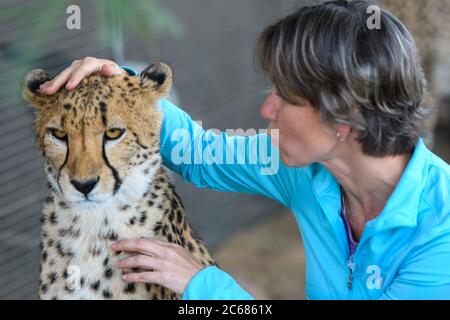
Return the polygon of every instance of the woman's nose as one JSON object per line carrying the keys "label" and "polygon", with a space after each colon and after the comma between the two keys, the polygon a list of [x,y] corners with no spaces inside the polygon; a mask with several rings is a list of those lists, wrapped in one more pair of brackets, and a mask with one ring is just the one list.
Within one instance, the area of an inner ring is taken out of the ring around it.
{"label": "woman's nose", "polygon": [[261,107],[260,112],[261,116],[266,120],[271,121],[275,121],[277,116],[277,105],[276,96],[274,91],[272,91],[267,97]]}

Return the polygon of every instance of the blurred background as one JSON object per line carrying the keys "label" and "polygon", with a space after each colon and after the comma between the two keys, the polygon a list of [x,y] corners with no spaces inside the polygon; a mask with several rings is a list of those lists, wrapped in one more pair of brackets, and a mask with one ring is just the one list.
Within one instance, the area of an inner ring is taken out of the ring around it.
{"label": "blurred background", "polygon": [[[74,60],[89,56],[111,59],[122,65],[129,65],[140,71],[154,60],[162,60],[171,64],[174,70],[174,100],[196,120],[202,121],[205,128],[265,128],[267,124],[259,117],[259,109],[267,83],[253,65],[253,50],[258,36],[265,26],[304,5],[321,1],[281,0],[248,0],[244,1],[202,0],[128,0],[88,1],[0,0],[0,299],[36,299],[38,282],[40,218],[42,202],[46,194],[46,186],[41,158],[38,154],[32,127],[33,115],[20,99],[19,91],[24,73],[35,68],[47,69],[54,76]],[[236,278],[243,286],[260,299],[304,299],[304,259],[300,236],[295,222],[289,211],[277,203],[261,197],[200,190],[177,181],[177,189],[185,204],[191,223],[205,241],[222,268]],[[434,134],[428,138],[429,144],[444,161],[450,162],[450,32],[449,28],[450,0],[385,0],[380,1],[402,19],[415,35],[428,77],[430,94],[426,102],[440,113],[428,125]],[[77,4],[81,12],[81,29],[69,30],[65,22],[72,12],[66,13],[67,6]]]}

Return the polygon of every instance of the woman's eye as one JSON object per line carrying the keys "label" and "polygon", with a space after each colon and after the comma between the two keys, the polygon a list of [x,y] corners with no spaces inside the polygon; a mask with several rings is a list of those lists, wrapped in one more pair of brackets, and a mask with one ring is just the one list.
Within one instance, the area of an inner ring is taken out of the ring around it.
{"label": "woman's eye", "polygon": [[105,132],[105,138],[108,140],[115,140],[121,137],[125,131],[124,129],[114,128],[110,129]]}
{"label": "woman's eye", "polygon": [[67,140],[67,133],[61,130],[53,128],[49,128],[48,130],[52,136],[60,140],[65,141]]}

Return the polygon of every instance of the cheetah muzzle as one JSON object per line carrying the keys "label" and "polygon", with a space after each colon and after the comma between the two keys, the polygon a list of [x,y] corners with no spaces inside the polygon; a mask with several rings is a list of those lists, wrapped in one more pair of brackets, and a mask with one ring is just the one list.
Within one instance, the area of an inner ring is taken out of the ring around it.
{"label": "cheetah muzzle", "polygon": [[109,78],[96,74],[84,79],[74,91],[63,89],[53,96],[46,96],[40,92],[39,85],[51,78],[44,70],[33,70],[26,75],[22,92],[24,98],[35,110],[35,125],[38,147],[45,161],[45,170],[48,181],[49,195],[44,205],[42,216],[41,256],[39,295],[41,299],[177,299],[181,297],[166,288],[152,284],[126,284],[121,277],[123,272],[115,268],[116,262],[128,254],[113,251],[109,246],[118,240],[151,237],[177,244],[189,250],[205,266],[214,264],[207,250],[188,224],[183,206],[168,178],[166,169],[162,165],[159,150],[159,139],[162,117],[156,106],[157,101],[169,92],[172,82],[172,70],[167,64],[157,61],[141,73],[140,77],[120,76]]}

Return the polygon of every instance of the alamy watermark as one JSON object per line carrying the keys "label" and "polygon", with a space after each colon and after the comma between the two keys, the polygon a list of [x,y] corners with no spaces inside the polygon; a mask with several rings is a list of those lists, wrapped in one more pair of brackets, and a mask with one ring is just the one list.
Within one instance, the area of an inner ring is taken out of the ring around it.
{"label": "alamy watermark", "polygon": [[[66,21],[66,25],[67,29],[72,30],[81,30],[81,8],[77,5],[69,5],[66,9],[66,14],[68,14]],[[371,30],[377,29],[381,29],[381,8],[377,5],[371,5],[367,7],[367,14],[371,14],[367,19],[366,24],[368,29]]]}
{"label": "alamy watermark", "polygon": [[170,137],[172,143],[174,143],[171,154],[171,162],[175,165],[187,164],[218,165],[224,164],[231,165],[258,165],[260,175],[273,175],[279,172],[279,131],[274,129],[270,131],[270,138],[267,134],[267,129],[261,129],[258,130],[252,129],[245,130],[241,129],[228,129],[223,132],[217,129],[211,129],[204,132],[201,126],[201,122],[196,122],[197,126],[191,131],[182,128],[174,130]]}
{"label": "alamy watermark", "polygon": [[69,15],[66,20],[66,25],[67,29],[72,30],[80,30],[81,28],[81,10],[79,6],[77,5],[69,5],[66,9],[66,13]]}
{"label": "alamy watermark", "polygon": [[366,13],[371,15],[367,18],[366,24],[368,29],[371,30],[377,29],[377,30],[381,29],[381,9],[379,6],[375,5],[369,5],[367,9]]}
{"label": "alamy watermark", "polygon": [[380,290],[382,287],[382,283],[381,270],[379,266],[375,265],[369,265],[366,270],[366,273],[370,275],[367,279],[366,285],[369,290]]}
{"label": "alamy watermark", "polygon": [[[66,9],[66,14],[70,15],[66,18],[66,25],[67,29],[72,30],[81,30],[81,8],[77,5],[69,5]],[[368,29],[371,30],[377,29],[381,29],[381,8],[377,5],[371,5],[367,7],[366,13],[371,15],[367,18],[366,24]]]}
{"label": "alamy watermark", "polygon": [[66,284],[67,288],[71,291],[80,290],[81,288],[81,268],[77,265],[69,265],[66,269],[67,276],[66,280]]}

